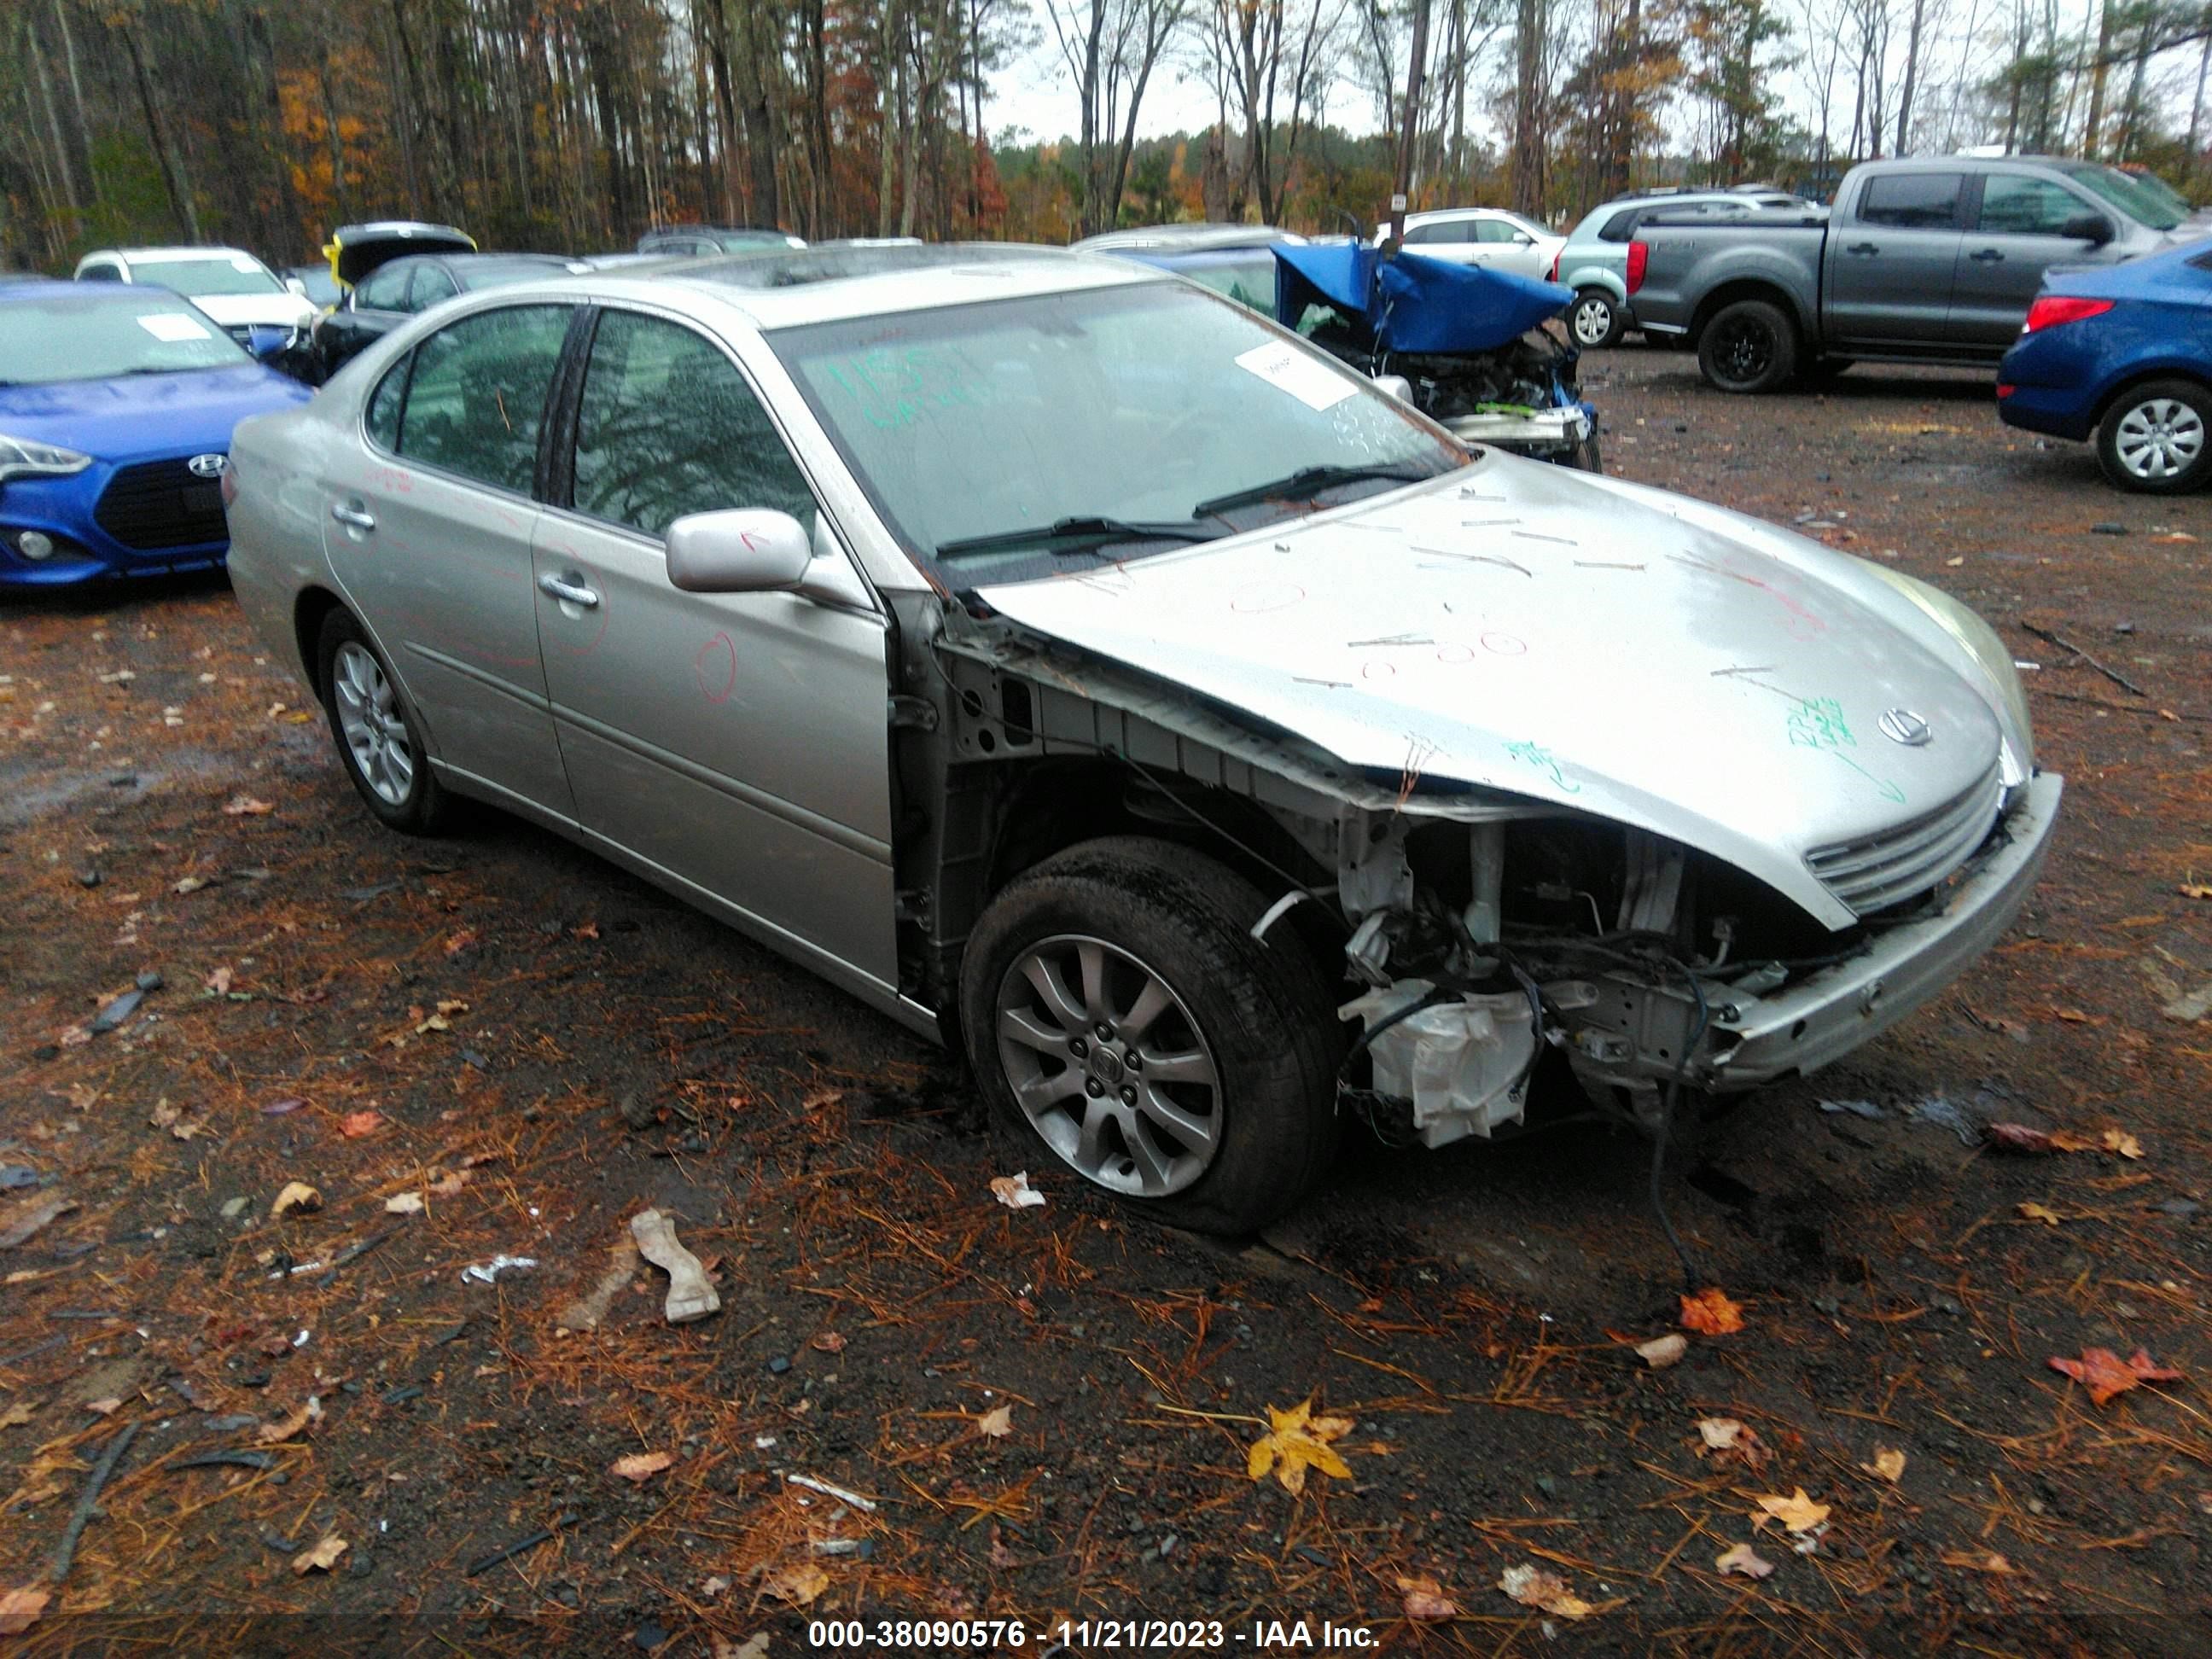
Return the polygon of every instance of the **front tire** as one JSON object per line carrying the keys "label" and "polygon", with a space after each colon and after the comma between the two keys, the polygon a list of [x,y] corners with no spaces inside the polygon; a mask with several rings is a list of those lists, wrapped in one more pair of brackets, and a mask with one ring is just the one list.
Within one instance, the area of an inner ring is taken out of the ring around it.
{"label": "front tire", "polygon": [[2155,495],[2179,495],[2202,488],[2212,469],[2212,393],[2193,381],[2165,378],[2128,389],[2110,405],[2100,426],[2096,447],[2100,464],[2109,482],[2125,491]]}
{"label": "front tire", "polygon": [[386,664],[356,619],[343,609],[335,609],[325,618],[319,638],[318,678],[330,727],[348,775],[372,811],[390,829],[413,835],[435,834],[450,816],[450,799],[434,776],[419,726]]}
{"label": "front tire", "polygon": [[1795,374],[1798,348],[1796,330],[1791,319],[1779,307],[1763,300],[1742,300],[1724,307],[1708,322],[1698,338],[1698,355],[1701,373],[1709,384],[1725,392],[1749,395],[1766,393],[1784,386]]}
{"label": "front tire", "polygon": [[1569,331],[1577,347],[1584,350],[1607,348],[1616,344],[1627,327],[1625,307],[1603,289],[1591,288],[1580,290],[1568,312]]}
{"label": "front tire", "polygon": [[1292,926],[1280,924],[1261,942],[1249,933],[1268,902],[1249,882],[1211,858],[1162,842],[1126,836],[1085,842],[1048,860],[1010,883],[985,912],[966,945],[960,977],[960,1024],[975,1077],[1001,1124],[1066,1168],[1153,1219],[1211,1233],[1249,1234],[1296,1205],[1320,1179],[1335,1144],[1335,1074],[1342,1042],[1328,986]]}

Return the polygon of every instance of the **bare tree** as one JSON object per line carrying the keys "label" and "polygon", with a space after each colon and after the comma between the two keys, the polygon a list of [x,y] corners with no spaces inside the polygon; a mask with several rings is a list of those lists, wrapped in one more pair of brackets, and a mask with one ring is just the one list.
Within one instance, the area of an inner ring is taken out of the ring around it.
{"label": "bare tree", "polygon": [[1170,41],[1186,21],[1189,0],[1043,0],[1043,7],[1062,58],[1069,68],[1080,99],[1079,160],[1083,185],[1081,225],[1087,234],[1112,227],[1117,218],[1141,103],[1152,73]]}

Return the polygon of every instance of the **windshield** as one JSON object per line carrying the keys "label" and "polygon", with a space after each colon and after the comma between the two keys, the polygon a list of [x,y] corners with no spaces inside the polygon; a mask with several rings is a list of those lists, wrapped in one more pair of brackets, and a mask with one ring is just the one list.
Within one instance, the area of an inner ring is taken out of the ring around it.
{"label": "windshield", "polygon": [[131,259],[131,273],[134,283],[166,287],[190,297],[250,295],[283,290],[280,283],[259,262],[243,253],[224,257],[183,259]]}
{"label": "windshield", "polygon": [[196,309],[166,296],[108,289],[90,295],[64,295],[0,302],[0,385],[45,384],[106,379],[123,375],[234,368],[250,361],[244,351]]}
{"label": "windshield", "polygon": [[2172,230],[2180,223],[2182,220],[2131,179],[2112,168],[2089,163],[2065,164],[2062,171],[2139,222],[2160,231]]}
{"label": "windshield", "polygon": [[[885,519],[909,550],[957,590],[987,580],[1018,580],[1170,550],[1199,535],[1224,534],[1311,507],[1316,495],[1339,501],[1460,467],[1467,453],[1333,360],[1281,336],[1244,311],[1178,284],[1164,282],[866,318],[775,331],[768,337]],[[1263,499],[1201,514],[1200,506],[1316,469],[1335,475],[1284,500]],[[1174,528],[1154,538],[1088,533],[1048,544],[1052,526],[1107,519]],[[1029,545],[938,551],[955,543],[1009,540],[1032,531]]]}

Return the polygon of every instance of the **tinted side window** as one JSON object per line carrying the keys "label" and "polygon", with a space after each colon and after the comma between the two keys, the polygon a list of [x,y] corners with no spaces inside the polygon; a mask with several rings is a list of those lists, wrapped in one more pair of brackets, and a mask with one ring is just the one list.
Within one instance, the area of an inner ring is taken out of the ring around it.
{"label": "tinted side window", "polygon": [[1507,221],[1487,219],[1473,222],[1474,240],[1485,244],[1508,244],[1512,242],[1517,228]]}
{"label": "tinted side window", "polygon": [[1407,227],[1404,240],[1407,245],[1458,243],[1467,240],[1464,224],[1455,222],[1431,222]]}
{"label": "tinted side window", "polygon": [[403,264],[384,266],[366,277],[356,290],[355,308],[360,310],[403,311],[411,268]]}
{"label": "tinted side window", "polygon": [[418,313],[457,294],[459,289],[452,276],[437,266],[427,265],[417,269],[409,299],[408,310]]}
{"label": "tinted side window", "polygon": [[699,511],[760,507],[789,513],[811,532],[817,508],[811,490],[748,382],[719,348],[691,330],[666,320],[609,310],[598,324],[580,402],[574,471],[574,504],[577,511],[659,536],[678,518]]}
{"label": "tinted side window", "polygon": [[2001,173],[1985,179],[1978,224],[1982,231],[1997,234],[2061,235],[2067,222],[2094,210],[2070,192],[2049,180],[2027,175]]}
{"label": "tinted side window", "polygon": [[112,265],[105,264],[88,266],[82,272],[77,280],[99,282],[118,283],[122,280],[121,271]]}
{"label": "tinted side window", "polygon": [[401,410],[404,400],[408,375],[414,357],[410,351],[389,370],[372,393],[365,410],[365,429],[371,441],[383,449],[397,453],[398,448]]}
{"label": "tinted side window", "polygon": [[532,489],[540,428],[571,313],[566,305],[514,306],[465,317],[432,334],[416,347],[398,453],[507,491],[527,495]]}
{"label": "tinted side window", "polygon": [[1630,240],[1638,222],[1640,210],[1628,209],[1616,214],[1605,223],[1599,234],[1600,240],[1611,242],[1623,242]]}
{"label": "tinted side window", "polygon": [[1869,181],[1860,199],[1856,216],[1863,222],[1905,228],[1958,228],[1964,175],[1957,173],[1905,173],[1880,176]]}

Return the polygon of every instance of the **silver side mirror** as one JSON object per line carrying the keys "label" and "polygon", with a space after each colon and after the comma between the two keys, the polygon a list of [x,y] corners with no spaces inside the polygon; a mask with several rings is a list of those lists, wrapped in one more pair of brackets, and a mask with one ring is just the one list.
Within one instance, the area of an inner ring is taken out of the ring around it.
{"label": "silver side mirror", "polygon": [[814,557],[809,535],[794,517],[778,511],[741,509],[693,514],[678,519],[667,529],[665,557],[669,580],[676,588],[694,592],[722,593],[787,591],[799,586]]}
{"label": "silver side mirror", "polygon": [[297,297],[305,299],[309,297],[304,280],[296,276],[284,278],[284,285],[289,291]]}

